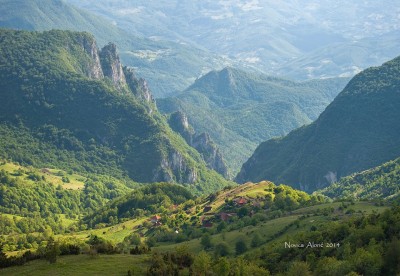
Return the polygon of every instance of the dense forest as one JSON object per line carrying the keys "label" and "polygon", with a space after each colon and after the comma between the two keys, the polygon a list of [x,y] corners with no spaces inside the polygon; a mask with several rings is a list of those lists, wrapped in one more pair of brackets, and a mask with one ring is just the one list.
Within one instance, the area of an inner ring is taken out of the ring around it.
{"label": "dense forest", "polygon": [[400,159],[398,158],[382,165],[347,177],[343,177],[340,181],[329,186],[321,191],[325,195],[331,198],[339,198],[366,199],[389,199],[399,197],[400,189],[399,182],[400,184]]}

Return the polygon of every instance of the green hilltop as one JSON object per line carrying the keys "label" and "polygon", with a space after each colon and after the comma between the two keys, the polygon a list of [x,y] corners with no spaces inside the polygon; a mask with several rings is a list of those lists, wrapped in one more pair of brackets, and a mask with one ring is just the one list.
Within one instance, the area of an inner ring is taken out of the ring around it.
{"label": "green hilltop", "polygon": [[316,120],[311,125],[300,128],[282,138],[270,140],[262,143],[244,165],[236,178],[237,182],[254,181],[265,179],[282,182],[307,191],[313,191],[324,187],[342,177],[355,172],[371,168],[398,157],[400,153],[400,126],[398,122],[400,118],[400,95],[399,91],[400,83],[400,58],[396,58],[378,67],[373,67],[363,71],[354,77],[345,88]]}

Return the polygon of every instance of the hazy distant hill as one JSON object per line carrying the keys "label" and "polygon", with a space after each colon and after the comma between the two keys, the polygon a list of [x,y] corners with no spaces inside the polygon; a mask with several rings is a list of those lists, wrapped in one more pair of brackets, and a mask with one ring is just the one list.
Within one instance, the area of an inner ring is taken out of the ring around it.
{"label": "hazy distant hill", "polygon": [[298,127],[313,122],[324,109],[347,83],[348,79],[342,78],[310,81],[306,82],[295,82],[268,76],[263,74],[246,72],[233,68],[226,68],[220,71],[213,71],[198,80],[190,87],[175,97],[157,100],[157,105],[163,113],[170,113],[179,110],[187,114],[189,122],[197,132],[207,132],[220,148],[230,168],[236,172],[260,142],[273,137],[281,136]]}
{"label": "hazy distant hill", "polygon": [[147,79],[155,96],[158,97],[182,90],[188,86],[199,76],[215,68],[222,68],[231,62],[226,58],[222,58],[205,50],[177,42],[146,38],[142,36],[134,35],[115,26],[112,21],[75,7],[61,0],[0,0],[0,27],[28,30],[44,30],[57,29],[81,31],[86,31],[92,33],[101,45],[112,42],[118,45],[122,59],[125,65],[135,67],[139,75]]}
{"label": "hazy distant hill", "polygon": [[378,67],[372,67],[362,72],[353,78],[346,87],[325,110],[315,122],[308,126],[297,129],[282,139],[272,139],[261,144],[250,159],[243,166],[236,179],[240,182],[268,179],[277,182],[282,182],[307,191],[311,191],[326,186],[343,176],[373,167],[398,157],[400,153],[400,120],[400,58],[397,58]]}
{"label": "hazy distant hill", "polygon": [[131,33],[188,43],[203,47],[221,55],[226,55],[238,60],[242,63],[260,68],[269,74],[301,79],[345,75],[350,77],[368,67],[380,64],[395,57],[400,44],[399,34],[400,28],[399,20],[400,4],[395,0],[373,1],[318,0],[302,1],[293,0],[283,1],[233,0],[229,1],[216,0],[172,1],[114,1],[68,0],[76,5],[107,17],[121,27]]}
{"label": "hazy distant hill", "polygon": [[0,30],[1,65],[0,72],[1,93],[0,118],[1,133],[0,152],[2,157],[37,167],[55,167],[83,172],[87,171],[121,177],[128,175],[137,182],[148,182],[167,181],[191,184],[204,191],[214,190],[227,182],[215,172],[207,169],[198,152],[188,146],[184,140],[170,129],[166,120],[157,110],[145,81],[137,78],[131,70],[122,67],[115,45],[109,44],[99,50],[94,39],[90,34],[67,31],[36,32]]}

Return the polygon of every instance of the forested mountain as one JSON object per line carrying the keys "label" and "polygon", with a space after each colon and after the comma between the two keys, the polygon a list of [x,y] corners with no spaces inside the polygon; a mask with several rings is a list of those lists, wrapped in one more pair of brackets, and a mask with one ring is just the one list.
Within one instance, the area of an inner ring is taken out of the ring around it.
{"label": "forested mountain", "polygon": [[400,155],[400,126],[398,122],[400,118],[400,77],[400,58],[396,58],[378,67],[372,67],[362,72],[353,78],[346,87],[325,110],[315,122],[308,126],[300,128],[292,132],[284,138],[272,139],[261,144],[250,159],[243,166],[236,179],[239,183],[251,180],[270,179],[277,182],[282,182],[307,191],[312,191],[334,182],[342,177],[358,171],[368,169],[394,159]]}
{"label": "forested mountain", "polygon": [[1,30],[0,35],[1,66],[0,71],[0,82],[2,86],[0,97],[2,103],[0,107],[1,139],[1,157],[37,167],[56,167],[84,172],[94,172],[121,177],[128,175],[134,180],[140,182],[170,181],[195,185],[200,190],[213,190],[224,185],[226,181],[215,172],[208,170],[199,153],[192,148],[177,134],[170,129],[166,120],[157,110],[145,81],[136,77],[132,69],[122,67],[115,45],[109,44],[99,51],[93,37],[87,33],[64,31],[30,32],[23,31]]}
{"label": "forested mountain", "polygon": [[331,198],[369,199],[388,199],[395,198],[400,196],[400,158],[385,163],[377,167],[342,178],[337,182],[332,184],[321,191],[325,195]]}
{"label": "forested mountain", "polygon": [[212,71],[199,79],[187,89],[174,97],[157,100],[157,105],[162,112],[169,113],[181,111],[187,114],[188,120],[197,132],[207,132],[219,147],[231,170],[236,173],[242,164],[251,154],[260,142],[273,137],[281,136],[298,127],[313,122],[345,85],[349,79],[341,78],[309,81],[305,82],[296,82],[268,76],[263,74],[247,72],[229,67],[219,71]]}
{"label": "forested mountain", "polygon": [[119,28],[110,20],[75,7],[62,0],[0,0],[0,27],[27,30],[35,30],[39,31],[57,29],[92,32],[100,46],[112,42],[118,45],[121,57],[125,65],[134,66],[139,75],[148,81],[155,96],[158,97],[185,89],[199,76],[215,68],[222,68],[232,62],[227,58],[223,58],[206,50],[177,42],[156,39],[135,35]]}

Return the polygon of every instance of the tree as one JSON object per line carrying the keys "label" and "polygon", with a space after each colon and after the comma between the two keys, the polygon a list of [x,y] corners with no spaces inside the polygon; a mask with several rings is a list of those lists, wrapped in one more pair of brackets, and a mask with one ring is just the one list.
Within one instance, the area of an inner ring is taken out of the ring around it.
{"label": "tree", "polygon": [[241,218],[247,215],[248,215],[249,211],[247,207],[245,206],[239,209],[238,214],[239,218]]}
{"label": "tree", "polygon": [[314,274],[319,275],[333,275],[331,276],[340,275],[345,275],[352,271],[347,261],[340,261],[338,260],[334,257],[324,257],[318,261],[314,270]]}
{"label": "tree", "polygon": [[201,245],[205,248],[203,249],[208,249],[212,247],[212,242],[211,237],[209,233],[205,233],[205,235],[204,233],[201,239]]}
{"label": "tree", "polygon": [[[269,276],[270,274],[271,273],[267,270],[255,264],[251,263],[248,263],[250,264],[245,265],[244,269],[244,273],[241,275],[263,276]],[[303,275],[302,273],[301,275]]]}
{"label": "tree", "polygon": [[223,221],[219,223],[217,227],[217,231],[220,232],[225,229],[227,225],[225,221]]}
{"label": "tree", "polygon": [[215,247],[215,251],[214,251],[216,256],[225,257],[223,256],[228,256],[230,254],[230,250],[228,244],[225,242],[220,242],[222,243],[218,243]]}
{"label": "tree", "polygon": [[220,257],[222,258],[219,258],[215,265],[213,266],[213,270],[215,274],[215,275],[222,276],[228,276],[230,272],[230,264],[228,260],[224,257]]}
{"label": "tree", "polygon": [[124,239],[129,242],[130,245],[140,245],[141,243],[141,239],[139,235],[135,233],[134,233]]}
{"label": "tree", "polygon": [[262,242],[262,240],[259,234],[257,233],[256,232],[252,239],[251,243],[251,247],[255,248],[256,247],[260,246]]}
{"label": "tree", "polygon": [[296,261],[292,263],[286,275],[289,276],[296,276],[301,274],[303,276],[312,276],[309,265],[305,262]]}
{"label": "tree", "polygon": [[400,271],[400,241],[396,238],[394,238],[388,246],[388,248],[384,258],[384,269],[387,274],[385,275],[397,275]]}
{"label": "tree", "polygon": [[383,265],[383,261],[381,256],[379,252],[376,250],[370,250],[368,251],[363,248],[358,248],[355,253],[351,258],[351,262],[353,266],[355,269],[355,271],[363,275],[379,275]]}
{"label": "tree", "polygon": [[246,242],[245,243],[244,238],[238,238],[240,239],[236,242],[235,246],[236,254],[239,255],[247,251],[248,248]]}
{"label": "tree", "polygon": [[194,275],[209,275],[211,271],[212,260],[211,259],[210,255],[203,251],[201,251],[195,258],[192,266],[192,270]]}
{"label": "tree", "polygon": [[57,259],[61,252],[60,250],[59,243],[54,241],[54,238],[51,237],[48,242],[45,251],[45,257],[49,262],[50,263],[56,263]]}
{"label": "tree", "polygon": [[156,239],[153,237],[149,237],[146,241],[147,246],[150,247],[150,248],[155,246],[156,244]]}

